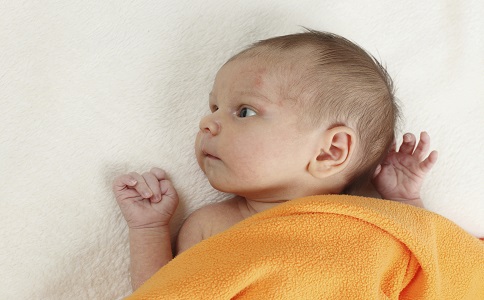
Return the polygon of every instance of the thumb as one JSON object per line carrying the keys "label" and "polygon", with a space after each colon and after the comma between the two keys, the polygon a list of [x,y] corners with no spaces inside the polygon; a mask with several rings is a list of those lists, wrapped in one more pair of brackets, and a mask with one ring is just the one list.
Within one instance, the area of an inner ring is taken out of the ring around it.
{"label": "thumb", "polygon": [[376,168],[373,175],[373,178],[377,177],[380,173],[382,169],[382,167],[380,163]]}
{"label": "thumb", "polygon": [[160,183],[160,187],[162,195],[162,197],[165,197],[166,196],[173,199],[177,200],[178,198],[177,192],[170,180],[161,180]]}

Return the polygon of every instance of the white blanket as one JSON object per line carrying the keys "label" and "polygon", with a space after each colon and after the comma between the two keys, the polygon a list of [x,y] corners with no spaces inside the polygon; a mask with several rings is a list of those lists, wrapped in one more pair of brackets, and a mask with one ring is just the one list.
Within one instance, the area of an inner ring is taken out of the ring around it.
{"label": "white blanket", "polygon": [[259,0],[219,1],[186,0],[178,1],[25,1],[7,0],[0,3],[0,299],[118,299],[129,293],[127,229],[112,196],[110,185],[114,176],[129,171],[143,172],[156,165],[167,170],[179,192],[182,202],[173,221],[174,234],[185,216],[198,207],[220,199],[220,195],[213,191],[198,169],[193,152],[193,143],[200,117],[208,112],[207,99],[215,73],[226,60],[246,45],[258,39],[301,31],[303,26],[337,33],[355,41],[384,62],[395,81],[405,117],[401,129],[417,134],[421,130],[427,130],[431,136],[433,149],[439,150],[439,160],[424,185],[423,196],[427,208],[449,218],[474,235],[484,236],[484,203],[482,194],[484,134],[484,2],[480,0],[373,1]]}

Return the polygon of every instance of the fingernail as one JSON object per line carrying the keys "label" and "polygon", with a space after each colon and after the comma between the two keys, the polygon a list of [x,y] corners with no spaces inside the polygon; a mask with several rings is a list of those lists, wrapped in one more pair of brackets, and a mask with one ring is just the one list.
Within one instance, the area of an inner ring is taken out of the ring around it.
{"label": "fingernail", "polygon": [[161,201],[161,195],[156,195],[156,199],[157,201]]}
{"label": "fingernail", "polygon": [[152,195],[148,192],[143,192],[143,196],[146,198],[148,198]]}

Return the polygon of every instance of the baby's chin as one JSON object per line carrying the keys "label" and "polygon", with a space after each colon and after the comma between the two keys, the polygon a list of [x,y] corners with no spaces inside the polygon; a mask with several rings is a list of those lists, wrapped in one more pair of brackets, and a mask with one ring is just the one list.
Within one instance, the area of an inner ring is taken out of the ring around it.
{"label": "baby's chin", "polygon": [[208,181],[213,188],[218,191],[229,194],[237,194],[238,196],[237,190],[232,186],[226,182],[224,182],[215,178],[209,174],[206,173],[202,167],[202,170],[205,174]]}
{"label": "baby's chin", "polygon": [[232,194],[235,194],[229,190],[231,189],[226,189],[228,188],[222,185],[217,183],[216,181],[208,179],[209,182],[212,187],[216,190],[220,192]]}
{"label": "baby's chin", "polygon": [[196,156],[197,162],[199,167],[203,172],[206,176],[205,166],[204,168],[203,162],[203,158],[202,156],[204,155],[200,155],[197,151]]}

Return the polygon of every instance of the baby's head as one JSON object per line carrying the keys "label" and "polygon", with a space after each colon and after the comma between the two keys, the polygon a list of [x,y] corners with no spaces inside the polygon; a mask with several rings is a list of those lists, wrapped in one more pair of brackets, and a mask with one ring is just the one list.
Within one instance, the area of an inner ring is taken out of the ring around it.
{"label": "baby's head", "polygon": [[399,111],[394,100],[392,82],[384,68],[370,55],[356,45],[337,35],[312,31],[273,38],[258,42],[230,59],[218,72],[210,97],[211,114],[202,119],[196,145],[198,162],[213,186],[219,190],[249,197],[269,200],[280,200],[324,193],[339,193],[369,179],[376,166],[386,154],[394,139],[394,130]]}

